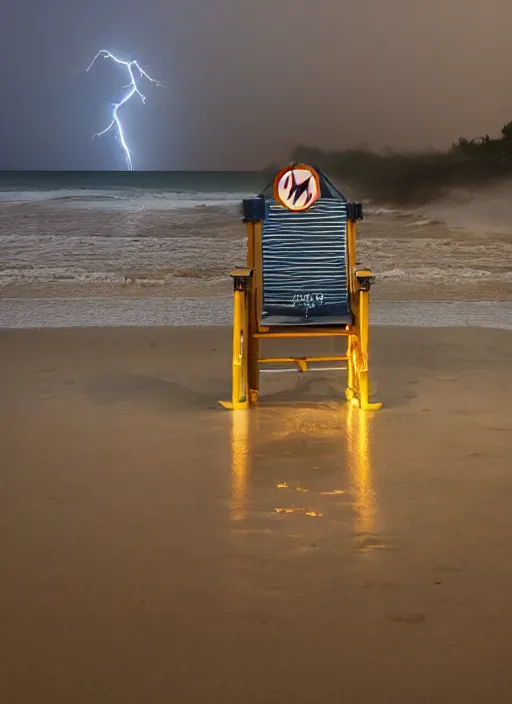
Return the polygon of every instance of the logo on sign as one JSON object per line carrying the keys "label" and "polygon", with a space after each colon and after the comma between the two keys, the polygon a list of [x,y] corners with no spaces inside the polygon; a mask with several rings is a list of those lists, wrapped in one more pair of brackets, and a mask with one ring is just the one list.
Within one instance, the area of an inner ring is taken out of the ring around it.
{"label": "logo on sign", "polygon": [[289,210],[298,212],[306,210],[314,204],[319,199],[321,190],[319,177],[316,171],[312,168],[304,164],[298,164],[286,168],[280,171],[277,175],[274,182],[274,199],[279,202]]}

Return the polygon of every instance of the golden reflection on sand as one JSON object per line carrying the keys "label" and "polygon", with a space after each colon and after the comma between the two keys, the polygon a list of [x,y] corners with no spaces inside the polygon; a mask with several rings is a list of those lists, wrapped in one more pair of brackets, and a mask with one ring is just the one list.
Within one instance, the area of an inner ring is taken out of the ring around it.
{"label": "golden reflection on sand", "polygon": [[[359,537],[371,536],[375,530],[377,507],[373,482],[369,432],[373,419],[372,415],[349,404],[347,411],[346,420],[347,465],[351,490],[355,498],[354,506],[356,514],[356,521],[355,532]],[[368,545],[368,550],[372,547]]]}
{"label": "golden reflection on sand", "polygon": [[[365,412],[349,404],[317,408],[307,407],[293,407],[273,408],[272,429],[266,439],[262,428],[261,408],[257,417],[250,411],[236,411],[232,413],[231,443],[232,461],[232,480],[231,515],[233,520],[240,520],[246,516],[252,458],[252,449],[249,436],[251,423],[256,423],[261,440],[292,440],[296,437],[316,439],[321,438],[333,438],[333,460],[340,463],[342,471],[337,486],[318,492],[300,485],[293,486],[293,476],[275,486],[279,489],[310,493],[313,502],[315,494],[325,502],[330,500],[323,497],[351,494],[354,498],[353,507],[355,511],[355,533],[361,541],[360,551],[367,551],[376,548],[374,537],[377,505],[373,484],[370,433],[371,424],[374,420],[373,414]],[[308,515],[328,515],[328,504],[310,509]],[[274,508],[277,513],[307,513],[299,509]],[[339,450],[345,445],[345,463]],[[296,461],[302,461],[299,454]]]}
{"label": "golden reflection on sand", "polygon": [[232,489],[231,504],[231,516],[232,520],[240,520],[246,517],[246,511],[248,495],[248,480],[252,458],[249,452],[249,435],[250,413],[246,411],[232,411],[231,442],[231,460],[232,470],[231,485]]}

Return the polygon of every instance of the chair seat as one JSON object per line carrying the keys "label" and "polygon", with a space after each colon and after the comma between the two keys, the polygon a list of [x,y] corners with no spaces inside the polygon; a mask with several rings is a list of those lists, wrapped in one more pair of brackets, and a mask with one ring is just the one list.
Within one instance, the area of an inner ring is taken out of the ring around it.
{"label": "chair seat", "polygon": [[266,326],[320,326],[325,327],[347,325],[352,326],[355,322],[352,313],[348,312],[346,314],[328,315],[311,315],[307,317],[303,315],[270,315],[262,316],[261,321],[261,325]]}

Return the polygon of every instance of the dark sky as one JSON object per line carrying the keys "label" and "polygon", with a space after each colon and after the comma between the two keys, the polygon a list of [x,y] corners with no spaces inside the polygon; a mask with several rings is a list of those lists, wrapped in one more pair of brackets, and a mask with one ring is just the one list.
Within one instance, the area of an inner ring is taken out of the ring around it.
{"label": "dark sky", "polygon": [[460,135],[497,134],[502,123],[512,118],[512,0],[0,0],[0,51],[2,78],[0,98],[0,168],[47,169],[85,169],[124,168],[122,155],[111,137],[90,143],[90,135],[105,125],[109,100],[118,97],[123,77],[101,62],[90,74],[82,71],[100,47],[140,61],[171,89],[172,94],[147,86],[147,106],[133,104],[124,111],[136,169],[229,169],[260,168],[272,161],[285,161],[292,147],[300,143],[335,149],[364,142],[374,147],[445,146]]}

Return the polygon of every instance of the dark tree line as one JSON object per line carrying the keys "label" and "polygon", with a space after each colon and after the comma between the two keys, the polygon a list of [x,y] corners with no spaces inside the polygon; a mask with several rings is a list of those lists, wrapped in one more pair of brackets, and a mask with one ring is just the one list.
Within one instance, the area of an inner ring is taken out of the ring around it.
{"label": "dark tree line", "polygon": [[[365,148],[328,152],[312,147],[302,146],[295,149],[291,156],[291,161],[308,163],[322,169],[358,198],[368,198],[397,203],[420,203],[441,196],[452,187],[478,185],[497,179],[512,177],[512,121],[502,127],[500,138],[492,138],[488,135],[470,140],[461,137],[448,151],[396,152],[389,150],[375,152]],[[265,170],[266,176],[276,172],[273,166]]]}

